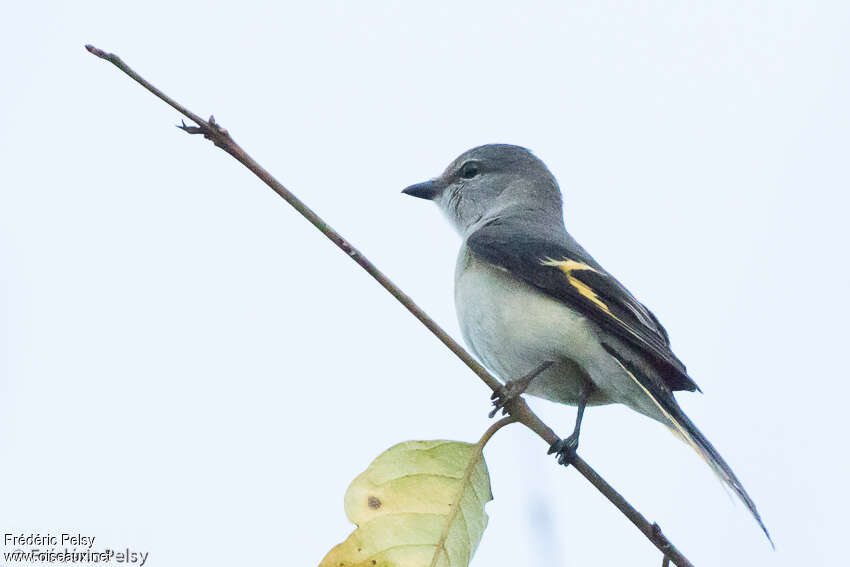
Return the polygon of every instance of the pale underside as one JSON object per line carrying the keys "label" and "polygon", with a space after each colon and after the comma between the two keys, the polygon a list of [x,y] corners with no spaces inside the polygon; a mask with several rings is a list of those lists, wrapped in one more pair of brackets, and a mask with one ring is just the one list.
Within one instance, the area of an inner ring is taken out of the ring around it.
{"label": "pale underside", "polygon": [[504,381],[520,378],[545,361],[553,361],[553,365],[534,380],[527,390],[529,394],[565,404],[577,405],[583,385],[589,380],[595,388],[588,401],[589,405],[622,403],[665,424],[670,423],[646,392],[601,345],[598,325],[566,305],[512,276],[505,270],[479,260],[464,245],[458,258],[455,279],[455,304],[462,333],[467,344],[480,360]]}

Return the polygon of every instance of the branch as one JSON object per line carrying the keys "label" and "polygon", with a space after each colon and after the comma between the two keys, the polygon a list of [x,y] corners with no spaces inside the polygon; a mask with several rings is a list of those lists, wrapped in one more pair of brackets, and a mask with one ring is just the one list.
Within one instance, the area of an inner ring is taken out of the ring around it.
{"label": "branch", "polygon": [[[409,297],[361,253],[254,160],[234,141],[228,132],[216,123],[212,115],[207,122],[169,97],[126,65],[117,55],[105,52],[91,45],[85,45],[86,49],[92,54],[113,64],[138,83],[193,122],[198,126],[188,126],[184,123],[178,127],[190,134],[201,134],[233,157],[251,171],[367,272],[423,324],[495,393],[502,384],[480,364],[459,344],[450,336]],[[630,520],[663,554],[665,559],[671,561],[678,567],[692,567],[692,563],[665,537],[657,524],[651,523],[632,506],[582,459],[576,455],[572,463],[576,469]],[[560,440],[556,433],[537,417],[522,397],[516,397],[507,405],[511,418],[537,433],[549,446]]]}

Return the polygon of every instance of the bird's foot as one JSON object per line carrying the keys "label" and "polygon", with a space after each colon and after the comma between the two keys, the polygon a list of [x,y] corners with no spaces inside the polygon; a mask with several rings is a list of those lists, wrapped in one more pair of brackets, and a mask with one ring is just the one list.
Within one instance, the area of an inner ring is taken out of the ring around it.
{"label": "bird's foot", "polygon": [[503,385],[491,395],[493,409],[489,412],[488,417],[492,418],[501,410],[503,416],[509,413],[509,403],[523,394],[528,384],[522,384],[518,380],[510,381]]}
{"label": "bird's foot", "polygon": [[577,454],[578,442],[578,434],[574,433],[568,437],[560,440],[552,444],[546,454],[556,454],[557,461],[560,465],[569,466],[574,460]]}
{"label": "bird's foot", "polygon": [[546,361],[539,365],[527,375],[519,379],[508,381],[491,395],[492,404],[494,408],[489,414],[489,418],[493,418],[501,408],[503,416],[510,413],[510,403],[524,393],[532,381],[541,373],[552,365],[552,361]]}

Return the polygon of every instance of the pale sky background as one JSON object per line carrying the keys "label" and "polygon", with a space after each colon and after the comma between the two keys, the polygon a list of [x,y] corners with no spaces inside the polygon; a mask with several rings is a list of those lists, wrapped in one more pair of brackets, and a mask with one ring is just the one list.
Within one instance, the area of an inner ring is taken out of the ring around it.
{"label": "pale sky background", "polygon": [[[0,531],[22,533],[78,532],[98,537],[95,547],[149,551],[148,566],[314,565],[352,530],[341,507],[348,483],[380,452],[402,440],[444,438],[475,441],[487,426],[488,390],[393,299],[250,173],[207,142],[176,130],[181,116],[82,48],[86,42],[113,52],[196,113],[215,116],[251,154],[357,246],[458,339],[451,278],[459,241],[433,205],[399,195],[402,187],[438,174],[459,152],[485,142],[527,145],[552,168],[565,193],[567,227],[578,240],[657,314],[704,395],[681,393],[680,403],[731,464],[757,503],[778,547],[773,553],[744,507],[732,501],[701,459],[658,424],[620,407],[589,409],[579,453],[698,565],[827,565],[845,558],[848,526],[847,365],[850,276],[847,261],[850,170],[850,2],[591,2],[554,3],[252,2],[9,3],[0,28]],[[661,556],[640,533],[575,471],[557,467],[541,441],[517,425],[497,434],[486,450],[495,498],[474,565],[660,565]],[[564,435],[572,428],[574,409],[531,399],[542,418]]]}

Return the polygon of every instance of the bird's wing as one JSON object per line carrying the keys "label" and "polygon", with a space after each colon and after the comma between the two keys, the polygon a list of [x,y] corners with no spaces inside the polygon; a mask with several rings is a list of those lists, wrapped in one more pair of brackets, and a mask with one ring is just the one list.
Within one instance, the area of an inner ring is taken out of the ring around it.
{"label": "bird's wing", "polygon": [[603,269],[578,245],[571,241],[528,234],[530,230],[517,229],[517,223],[507,223],[501,219],[496,219],[485,224],[467,238],[466,244],[476,257],[503,268],[552,297],[567,304],[636,348],[658,371],[665,384],[672,390],[697,390],[697,386],[687,373],[684,365],[671,351],[667,334],[655,316],[623,286]]}

